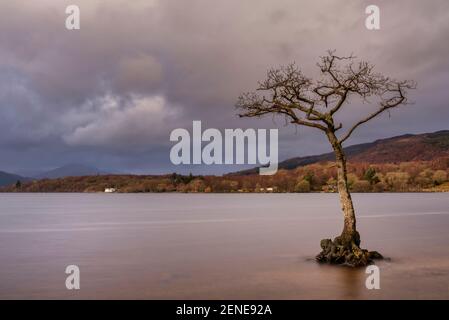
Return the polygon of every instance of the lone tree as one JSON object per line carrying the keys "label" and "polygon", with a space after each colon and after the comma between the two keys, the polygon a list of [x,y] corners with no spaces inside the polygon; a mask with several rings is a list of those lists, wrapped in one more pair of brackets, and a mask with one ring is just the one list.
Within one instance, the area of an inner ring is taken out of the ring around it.
{"label": "lone tree", "polygon": [[[338,178],[337,182],[344,219],[344,225],[342,233],[332,241],[324,238],[320,244],[323,251],[315,258],[320,262],[361,266],[371,263],[372,259],[383,258],[380,254],[374,251],[370,252],[360,248],[360,236],[356,228],[356,217],[347,179],[347,171],[346,158],[343,145],[358,127],[386,111],[407,103],[407,90],[417,87],[414,81],[398,81],[375,72],[373,65],[365,61],[358,61],[353,55],[347,56],[337,56],[334,51],[328,51],[317,64],[319,68],[319,78],[315,80],[304,75],[294,63],[287,66],[269,70],[265,81],[260,82],[256,92],[243,93],[238,99],[237,107],[240,111],[239,117],[258,117],[270,114],[285,116],[288,121],[294,124],[319,129],[325,134],[335,153]],[[345,133],[339,133],[345,126],[336,120],[337,113],[345,107],[352,96],[359,97],[361,101],[369,103],[368,99],[376,98],[377,109],[362,119],[348,126]]]}

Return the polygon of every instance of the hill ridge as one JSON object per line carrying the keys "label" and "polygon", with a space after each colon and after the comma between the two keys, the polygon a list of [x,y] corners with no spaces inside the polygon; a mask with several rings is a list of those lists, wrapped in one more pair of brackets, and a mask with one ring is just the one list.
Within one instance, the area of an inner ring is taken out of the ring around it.
{"label": "hill ridge", "polygon": [[[392,163],[422,160],[431,160],[437,157],[445,156],[449,155],[449,130],[441,130],[430,133],[408,134],[379,139],[371,142],[356,144],[344,147],[349,162]],[[335,157],[333,152],[329,152],[320,154],[289,158],[280,162],[278,168],[289,170],[315,163],[326,161],[334,161]],[[258,172],[259,167],[249,169],[230,173],[226,175],[247,175],[254,174]]]}

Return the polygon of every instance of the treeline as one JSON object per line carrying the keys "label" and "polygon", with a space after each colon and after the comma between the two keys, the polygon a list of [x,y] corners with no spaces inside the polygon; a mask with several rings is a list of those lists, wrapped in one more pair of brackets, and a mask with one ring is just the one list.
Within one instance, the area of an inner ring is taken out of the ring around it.
{"label": "treeline", "polygon": [[[9,186],[0,190],[4,192],[102,192],[107,188],[115,188],[118,192],[127,193],[150,192],[277,192],[337,192],[335,163],[327,162],[308,165],[292,170],[281,170],[272,176],[248,175],[204,176],[182,175],[176,174],[157,176],[133,175],[106,175],[79,177],[71,177],[51,180],[47,179]],[[383,164],[349,163],[348,170],[348,179],[352,192],[408,192],[431,191],[449,191],[449,158],[441,158],[431,161],[406,162],[395,164]]]}

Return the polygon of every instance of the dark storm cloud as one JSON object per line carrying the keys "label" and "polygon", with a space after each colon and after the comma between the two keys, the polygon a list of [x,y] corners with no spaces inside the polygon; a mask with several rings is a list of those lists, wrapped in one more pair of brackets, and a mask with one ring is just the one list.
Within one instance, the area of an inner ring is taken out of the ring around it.
{"label": "dark storm cloud", "polygon": [[[448,99],[449,49],[449,3],[443,0],[419,1],[377,1],[381,11],[381,31],[368,31],[364,26],[364,8],[372,2],[355,0],[300,1],[294,0],[268,1],[144,0],[73,1],[44,0],[40,1],[1,1],[0,8],[0,147],[1,152],[0,169],[16,171],[35,170],[76,162],[83,162],[118,171],[161,172],[173,170],[168,158],[170,130],[179,127],[190,128],[192,120],[203,120],[203,126],[222,128],[249,127],[280,128],[280,158],[328,151],[327,145],[320,133],[302,128],[284,127],[283,119],[237,119],[233,105],[240,92],[250,90],[264,77],[267,68],[295,61],[307,74],[314,75],[317,57],[334,48],[341,54],[353,53],[376,64],[379,70],[394,77],[417,80],[419,87],[412,95],[413,104],[371,123],[359,131],[351,142],[361,142],[397,134],[447,129],[449,117]],[[65,6],[77,3],[81,10],[81,31],[69,31],[64,28]],[[355,100],[342,119],[350,120],[363,114],[369,108]]]}

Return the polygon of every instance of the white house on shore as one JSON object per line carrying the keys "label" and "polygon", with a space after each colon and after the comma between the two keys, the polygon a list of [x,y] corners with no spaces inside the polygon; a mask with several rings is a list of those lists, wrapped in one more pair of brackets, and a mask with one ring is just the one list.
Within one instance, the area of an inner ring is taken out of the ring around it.
{"label": "white house on shore", "polygon": [[116,192],[116,189],[114,188],[107,188],[103,191],[106,193],[112,193]]}

